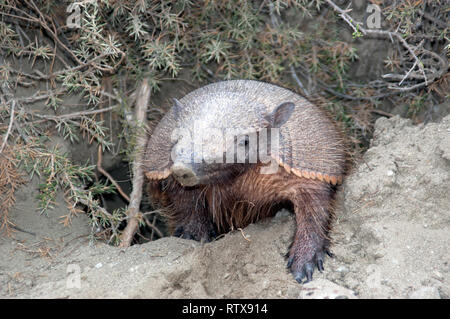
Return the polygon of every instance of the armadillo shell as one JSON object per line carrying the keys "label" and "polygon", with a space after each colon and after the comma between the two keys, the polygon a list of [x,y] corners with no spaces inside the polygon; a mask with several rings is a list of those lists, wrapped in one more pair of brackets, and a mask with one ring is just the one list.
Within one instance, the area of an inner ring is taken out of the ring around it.
{"label": "armadillo shell", "polygon": [[[342,183],[346,158],[344,143],[341,134],[332,121],[325,112],[301,96],[287,89],[263,82],[248,80],[234,80],[214,83],[198,89],[186,95],[180,101],[184,106],[197,105],[191,102],[200,99],[213,101],[218,92],[232,92],[236,94],[242,94],[242,98],[254,100],[264,105],[268,113],[283,102],[293,102],[296,106],[294,112],[287,122],[280,129],[281,136],[280,143],[280,150],[278,156],[274,156],[274,160],[288,172],[304,178],[321,180],[333,184]],[[148,142],[144,166],[148,179],[166,179],[170,174],[172,141],[171,143],[171,133],[176,127],[175,112],[173,107],[163,118],[155,129]],[[244,117],[249,110],[245,109],[241,112]]]}

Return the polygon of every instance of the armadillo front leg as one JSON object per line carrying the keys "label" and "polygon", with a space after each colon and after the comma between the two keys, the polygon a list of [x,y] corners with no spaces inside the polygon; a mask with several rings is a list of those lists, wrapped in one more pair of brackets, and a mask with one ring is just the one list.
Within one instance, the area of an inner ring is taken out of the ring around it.
{"label": "armadillo front leg", "polygon": [[312,275],[316,266],[321,272],[323,269],[323,261],[326,253],[331,256],[331,254],[328,250],[329,245],[328,232],[330,224],[332,220],[332,203],[334,191],[328,184],[322,182],[305,180],[302,184],[302,188],[297,191],[293,200],[296,217],[297,227],[295,238],[290,250],[289,255],[288,266],[291,270],[295,279],[301,284],[305,277],[307,283],[312,279]]}
{"label": "armadillo front leg", "polygon": [[182,191],[176,195],[176,200],[172,201],[174,206],[173,207],[171,219],[174,225],[174,236],[205,242],[211,241],[216,235],[214,227],[206,207],[199,198],[201,191],[197,190],[192,190],[188,191]]}
{"label": "armadillo front leg", "polygon": [[175,228],[174,236],[183,238],[187,239],[191,239],[203,242],[210,242],[216,235],[214,228],[212,223],[206,215],[198,212],[192,214]]}
{"label": "armadillo front leg", "polygon": [[182,187],[171,177],[162,181],[150,181],[148,185],[148,190],[151,195],[151,202],[157,207],[164,207],[164,212],[173,231],[173,235],[179,237],[201,241],[210,241],[215,235],[214,227],[206,207],[201,199],[201,189],[186,189]]}

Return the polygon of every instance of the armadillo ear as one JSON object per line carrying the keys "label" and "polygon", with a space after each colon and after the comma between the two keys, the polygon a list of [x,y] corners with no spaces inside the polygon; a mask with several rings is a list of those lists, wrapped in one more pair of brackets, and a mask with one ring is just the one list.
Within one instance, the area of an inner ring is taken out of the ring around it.
{"label": "armadillo ear", "polygon": [[269,126],[274,128],[278,128],[282,126],[282,125],[286,123],[292,114],[295,108],[295,104],[291,102],[284,102],[276,107],[270,114],[266,115],[266,119],[269,123]]}

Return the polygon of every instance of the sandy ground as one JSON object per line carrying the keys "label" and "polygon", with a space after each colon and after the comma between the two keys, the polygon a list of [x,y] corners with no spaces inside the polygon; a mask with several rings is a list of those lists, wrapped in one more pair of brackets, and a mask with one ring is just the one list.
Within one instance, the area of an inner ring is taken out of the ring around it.
{"label": "sandy ground", "polygon": [[125,249],[121,249],[100,243],[89,245],[89,222],[86,216],[77,217],[70,228],[64,228],[57,220],[67,213],[62,205],[48,216],[41,216],[35,212],[35,182],[22,189],[17,196],[18,204],[11,214],[13,220],[20,228],[34,234],[18,231],[11,237],[0,236],[0,297],[5,298],[217,298],[450,298],[450,115],[438,123],[415,126],[408,121],[397,117],[377,120],[374,139],[362,162],[356,165],[340,190],[336,224],[333,233],[335,258],[326,258],[324,273],[315,272],[313,281],[304,285],[297,284],[286,268],[286,254],[295,228],[293,216],[287,211],[281,211],[272,219],[251,225],[242,231],[236,231],[208,244],[170,237]]}

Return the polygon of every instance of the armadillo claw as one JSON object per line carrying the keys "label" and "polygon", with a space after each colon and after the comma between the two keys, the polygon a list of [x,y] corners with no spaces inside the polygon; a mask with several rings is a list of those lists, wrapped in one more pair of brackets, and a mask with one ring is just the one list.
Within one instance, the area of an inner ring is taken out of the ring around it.
{"label": "armadillo claw", "polygon": [[294,260],[294,256],[292,256],[288,259],[287,268],[290,268],[292,265]]}
{"label": "armadillo claw", "polygon": [[[300,271],[293,271],[293,274],[294,278],[298,283],[303,284],[310,282],[312,280],[312,276],[314,271],[314,265],[312,262],[309,262],[305,263]],[[303,280],[306,276],[306,281],[303,281]]]}
{"label": "armadillo claw", "polygon": [[323,263],[324,258],[324,254],[322,251],[318,251],[315,256],[316,262],[317,267],[320,272],[322,272],[324,270]]}
{"label": "armadillo claw", "polygon": [[[297,259],[295,255],[290,256],[287,264],[287,268],[290,268],[295,280],[299,283],[303,284],[311,281],[313,277],[313,273],[316,266],[320,272],[324,271],[324,267],[323,265],[325,254],[326,252],[328,255],[328,250],[324,249],[326,250],[321,250],[315,253],[313,257],[308,261],[302,263],[301,258]],[[306,281],[302,281],[305,279],[306,277]]]}

